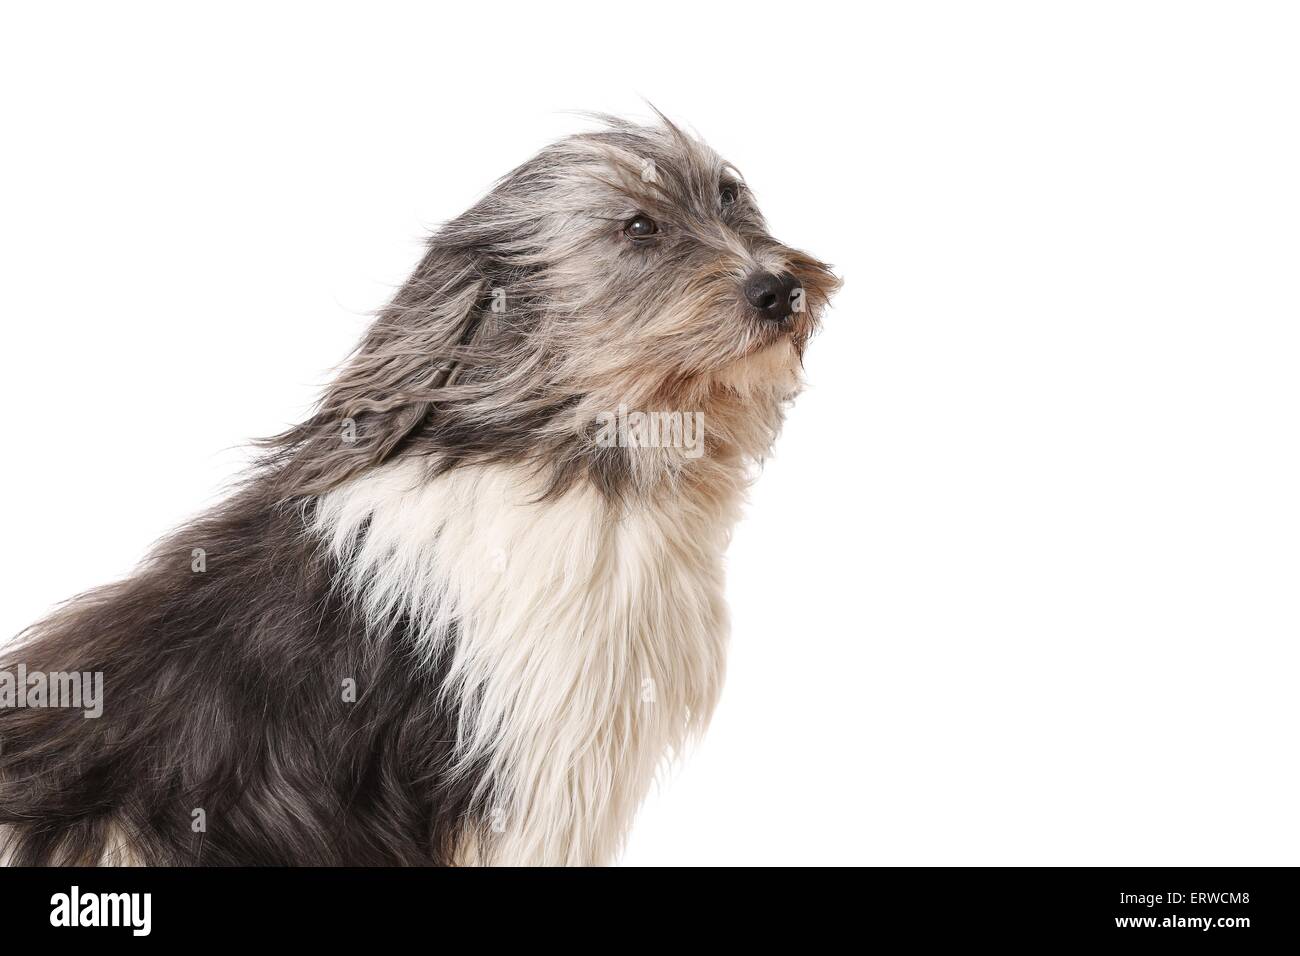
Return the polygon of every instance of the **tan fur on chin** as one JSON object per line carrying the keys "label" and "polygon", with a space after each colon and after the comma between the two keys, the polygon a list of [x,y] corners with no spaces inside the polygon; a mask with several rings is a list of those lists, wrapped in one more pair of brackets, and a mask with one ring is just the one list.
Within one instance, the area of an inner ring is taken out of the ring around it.
{"label": "tan fur on chin", "polygon": [[791,339],[784,336],[767,346],[730,364],[714,375],[714,381],[743,397],[759,401],[788,401],[794,398],[803,386],[802,363]]}

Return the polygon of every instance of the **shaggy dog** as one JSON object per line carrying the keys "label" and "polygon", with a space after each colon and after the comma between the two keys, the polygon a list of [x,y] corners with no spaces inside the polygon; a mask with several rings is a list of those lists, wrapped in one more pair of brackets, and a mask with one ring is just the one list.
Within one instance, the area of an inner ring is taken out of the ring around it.
{"label": "shaggy dog", "polygon": [[[773,239],[738,171],[666,119],[649,128],[605,117],[600,130],[559,141],[503,178],[476,206],[435,233],[422,260],[303,423],[266,442],[257,466],[229,499],[162,541],[131,578],[81,595],[27,631],[4,654],[9,688],[0,703],[0,855],[15,864],[599,864],[612,860],[658,767],[705,727],[722,686],[727,628],[721,560],[748,481],[778,432],[785,403],[797,390],[803,350],[837,281],[824,264]],[[103,677],[102,715],[50,704],[59,674]]]}

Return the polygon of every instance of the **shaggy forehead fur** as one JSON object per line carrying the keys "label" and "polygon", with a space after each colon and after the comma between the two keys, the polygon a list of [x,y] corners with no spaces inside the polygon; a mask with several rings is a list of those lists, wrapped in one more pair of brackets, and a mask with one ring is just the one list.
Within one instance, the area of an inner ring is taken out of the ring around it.
{"label": "shaggy forehead fur", "polygon": [[[556,142],[500,180],[485,198],[434,234],[420,266],[381,315],[309,420],[270,442],[285,496],[319,493],[401,452],[426,456],[434,473],[466,463],[520,461],[545,477],[551,495],[586,477],[611,498],[647,492],[665,480],[681,480],[693,466],[671,449],[600,448],[593,439],[595,418],[620,408],[704,413],[707,458],[760,458],[780,423],[781,405],[796,386],[802,350],[837,282],[824,264],[773,239],[740,174],[701,142],[667,121],[647,128],[604,116],[605,128]],[[803,293],[803,309],[779,326],[756,318],[742,296],[745,278],[758,271],[792,274]],[[659,231],[645,241],[628,240],[624,225],[638,214],[652,217]]]}

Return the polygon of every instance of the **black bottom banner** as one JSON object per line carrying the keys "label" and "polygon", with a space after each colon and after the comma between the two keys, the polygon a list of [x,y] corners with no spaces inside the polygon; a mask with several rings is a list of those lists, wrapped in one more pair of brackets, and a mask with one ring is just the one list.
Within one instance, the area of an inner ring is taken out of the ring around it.
{"label": "black bottom banner", "polygon": [[1007,942],[1206,945],[1218,947],[1293,946],[1297,931],[1296,879],[1293,869],[920,868],[912,869],[748,870],[286,870],[0,869],[0,904],[8,943],[32,939],[97,942],[102,939],[219,942],[317,941],[330,946],[411,936],[436,946],[443,935],[478,937],[495,945],[509,938],[537,941],[698,943],[709,937],[735,942],[747,935],[812,943],[850,939],[854,945],[889,939]]}

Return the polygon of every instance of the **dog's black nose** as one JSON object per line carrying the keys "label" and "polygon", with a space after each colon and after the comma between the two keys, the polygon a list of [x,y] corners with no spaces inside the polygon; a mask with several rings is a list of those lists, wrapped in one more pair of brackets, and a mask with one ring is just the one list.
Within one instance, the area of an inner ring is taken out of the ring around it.
{"label": "dog's black nose", "polygon": [[777,275],[767,272],[760,272],[750,276],[745,282],[744,293],[749,304],[755,308],[762,317],[779,322],[790,316],[794,308],[792,301],[797,285],[793,277],[787,274]]}

